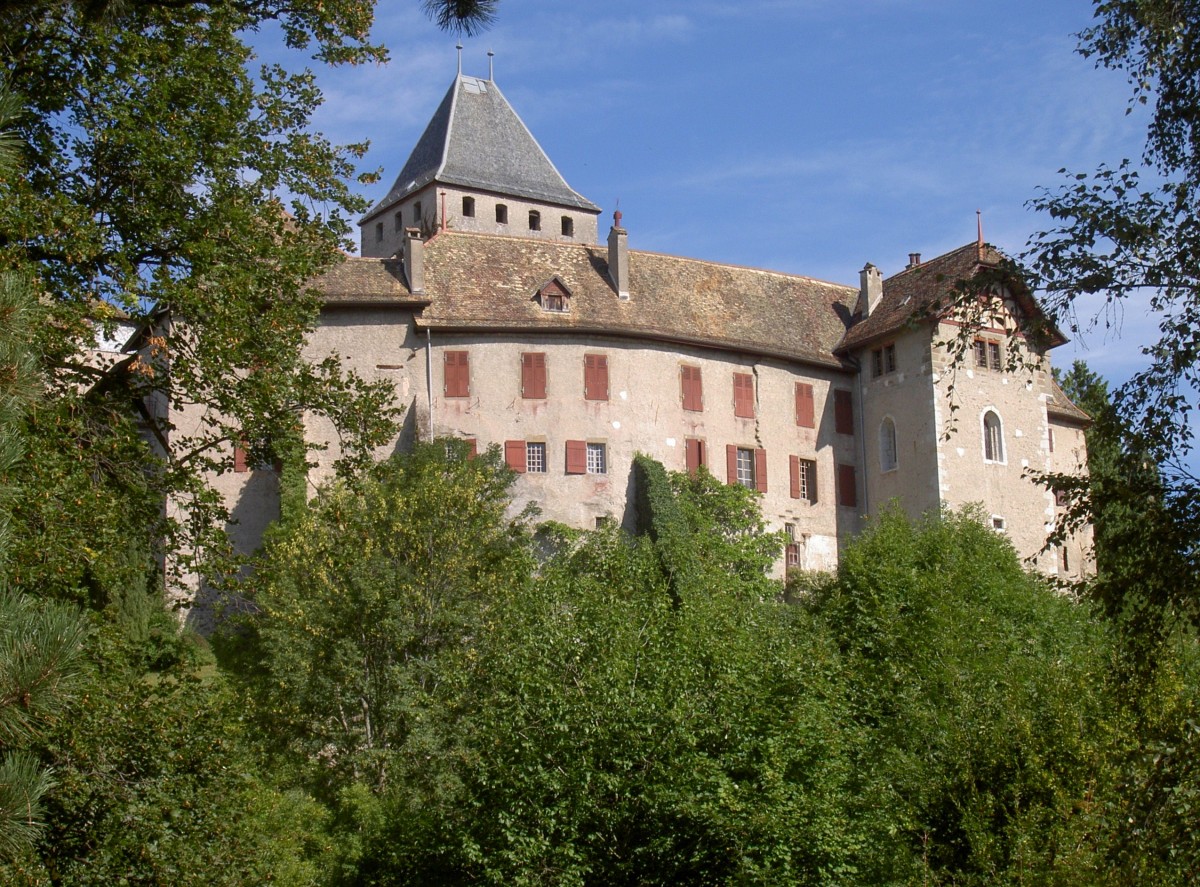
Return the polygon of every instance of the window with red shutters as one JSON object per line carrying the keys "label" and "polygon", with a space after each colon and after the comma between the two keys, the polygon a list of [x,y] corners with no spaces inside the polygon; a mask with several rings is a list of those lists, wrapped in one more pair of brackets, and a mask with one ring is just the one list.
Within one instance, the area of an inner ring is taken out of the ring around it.
{"label": "window with red shutters", "polygon": [[835,431],[840,434],[854,435],[853,399],[851,391],[846,389],[834,389],[835,420]]}
{"label": "window with red shutters", "polygon": [[566,445],[566,474],[587,474],[587,445],[585,441],[577,440],[567,440]]}
{"label": "window with red shutters", "polygon": [[478,453],[477,444],[477,438],[466,438],[468,450],[468,458],[475,459]]}
{"label": "window with red shutters", "polygon": [[854,466],[849,464],[839,464],[837,476],[838,480],[838,505],[852,507],[857,507],[856,471]]}
{"label": "window with red shutters", "polygon": [[705,442],[700,439],[690,438],[685,440],[685,449],[686,469],[689,474],[693,474],[697,471],[699,467],[707,464],[705,448]]}
{"label": "window with red shutters", "polygon": [[817,503],[816,472],[816,464],[814,460],[804,459],[794,455],[789,457],[790,479],[790,494],[792,498],[802,499],[812,503]]}
{"label": "window with red shutters", "polygon": [[239,443],[234,445],[233,455],[234,459],[234,471],[237,473],[244,473],[249,471],[249,467],[246,448],[243,444]]}
{"label": "window with red shutters", "polygon": [[507,440],[504,445],[505,461],[509,468],[518,473],[526,473],[526,442],[523,440]]}
{"label": "window with red shutters", "polygon": [[734,413],[736,417],[747,418],[754,418],[755,414],[754,381],[753,375],[745,373],[733,373],[734,402]]}
{"label": "window with red shutters", "polygon": [[521,382],[521,393],[523,398],[530,399],[545,399],[547,374],[546,369],[546,353],[522,353]]}
{"label": "window with red shutters", "polygon": [[795,401],[796,423],[799,427],[814,428],[815,424],[814,394],[812,385],[805,383],[795,383]]}
{"label": "window with red shutters", "polygon": [[690,411],[703,411],[702,379],[700,367],[683,365],[680,370],[683,409]]}
{"label": "window with red shutters", "polygon": [[746,448],[727,444],[727,476],[729,484],[738,484],[763,493],[767,492],[766,452],[761,448]]}
{"label": "window with red shutters", "polygon": [[444,396],[449,397],[469,397],[469,353],[465,351],[445,351],[444,356]]}
{"label": "window with red shutters", "polygon": [[607,401],[609,396],[609,390],[607,356],[603,354],[585,354],[584,361],[584,395],[586,400]]}

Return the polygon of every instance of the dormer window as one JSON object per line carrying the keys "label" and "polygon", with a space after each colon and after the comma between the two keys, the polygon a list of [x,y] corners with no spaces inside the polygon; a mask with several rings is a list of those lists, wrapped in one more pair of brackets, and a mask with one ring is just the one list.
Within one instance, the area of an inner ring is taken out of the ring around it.
{"label": "dormer window", "polygon": [[475,218],[475,198],[468,196],[464,196],[462,200],[462,215],[466,218]]}
{"label": "dormer window", "polygon": [[545,283],[538,291],[535,298],[545,311],[558,312],[565,312],[569,310],[569,304],[570,292],[556,276]]}
{"label": "dormer window", "polygon": [[573,219],[568,216],[563,216],[561,219],[561,234],[565,237],[574,237],[574,232]]}
{"label": "dormer window", "polygon": [[507,206],[504,204],[497,204],[495,208],[495,219],[497,224],[508,224],[508,215]]}
{"label": "dormer window", "polygon": [[541,231],[541,220],[540,213],[535,210],[530,210],[528,218],[529,231]]}

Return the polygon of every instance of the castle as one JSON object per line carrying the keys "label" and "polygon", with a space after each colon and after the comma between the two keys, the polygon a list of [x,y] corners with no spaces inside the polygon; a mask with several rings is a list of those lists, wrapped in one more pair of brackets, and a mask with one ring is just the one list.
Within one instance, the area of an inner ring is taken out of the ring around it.
{"label": "castle", "polygon": [[[644,452],[674,471],[706,466],[718,478],[759,490],[764,518],[792,540],[778,568],[830,569],[865,517],[894,500],[910,515],[981,502],[993,526],[1045,574],[1075,579],[1089,568],[1087,533],[1042,551],[1057,510],[1054,495],[1030,479],[1028,471],[1086,472],[1085,416],[1052,380],[1047,349],[1064,342],[1018,279],[986,287],[987,320],[974,328],[957,363],[952,342],[962,341],[960,319],[942,308],[959,282],[1000,267],[1001,256],[981,239],[929,261],[913,253],[906,268],[887,278],[868,263],[856,288],[793,275],[633,250],[619,212],[600,245],[599,207],[571,189],[493,82],[458,74],[389,192],[361,221],[361,257],[350,257],[316,282],[325,296],[321,322],[306,347],[314,359],[336,352],[364,377],[389,380],[406,411],[399,449],[418,438],[454,435],[481,449],[495,443],[516,475],[514,509],[536,501],[544,518],[586,528],[611,519],[632,527],[632,459]],[[305,433],[328,444],[311,479],[323,480],[338,454],[331,430],[310,419]],[[259,508],[242,509],[241,534],[252,539],[274,512],[264,483]],[[220,481],[227,496],[245,499],[256,474],[243,463]],[[1014,346],[1026,350],[1023,367],[1008,358]],[[1044,328],[1040,339],[1023,335],[1035,320]]]}

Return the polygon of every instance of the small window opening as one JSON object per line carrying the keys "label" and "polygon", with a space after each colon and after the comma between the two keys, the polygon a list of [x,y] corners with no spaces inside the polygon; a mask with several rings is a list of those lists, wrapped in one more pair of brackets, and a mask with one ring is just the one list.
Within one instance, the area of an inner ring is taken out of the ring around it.
{"label": "small window opening", "polygon": [[404,226],[403,221],[403,216],[402,212],[396,212],[394,215],[394,229],[397,233],[403,231]]}
{"label": "small window opening", "polygon": [[561,234],[565,237],[573,237],[574,233],[573,219],[568,216],[563,216],[561,219]]}
{"label": "small window opening", "polygon": [[991,522],[992,528],[999,532],[1004,532],[1006,528],[1006,523],[1004,518],[999,516],[993,516]]}
{"label": "small window opening", "polygon": [[890,417],[885,419],[880,427],[879,437],[880,455],[880,468],[883,473],[894,470],[898,467],[896,431],[894,422]]}
{"label": "small window opening", "polygon": [[413,212],[414,222],[418,227],[422,222],[422,206],[420,200],[413,203]]}
{"label": "small window opening", "polygon": [[462,200],[462,215],[466,218],[475,218],[475,198],[468,196],[464,196]]}
{"label": "small window opening", "polygon": [[381,221],[376,224],[376,238],[379,242],[383,241],[384,237],[384,225]]}
{"label": "small window opening", "polygon": [[534,231],[541,231],[541,222],[540,213],[535,210],[530,210],[528,218],[529,230]]}
{"label": "small window opening", "polygon": [[495,208],[495,219],[498,224],[508,224],[508,210],[506,204],[497,204]]}

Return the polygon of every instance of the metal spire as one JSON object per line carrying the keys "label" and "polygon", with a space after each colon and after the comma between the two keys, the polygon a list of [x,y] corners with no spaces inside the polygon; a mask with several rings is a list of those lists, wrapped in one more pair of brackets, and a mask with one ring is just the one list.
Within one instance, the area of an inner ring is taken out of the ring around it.
{"label": "metal spire", "polygon": [[489,82],[494,82],[494,66],[493,61],[495,53],[491,50],[488,50],[487,54],[489,62]]}

